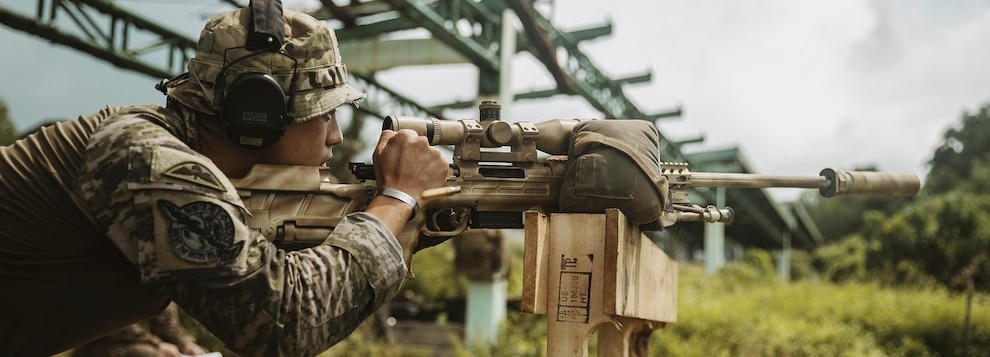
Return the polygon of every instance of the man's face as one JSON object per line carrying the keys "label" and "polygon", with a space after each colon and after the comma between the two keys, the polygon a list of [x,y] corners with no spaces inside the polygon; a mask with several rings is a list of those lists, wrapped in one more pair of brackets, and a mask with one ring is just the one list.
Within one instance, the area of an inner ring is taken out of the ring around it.
{"label": "man's face", "polygon": [[288,125],[282,138],[274,145],[264,152],[264,163],[272,164],[318,166],[332,159],[332,147],[341,143],[343,138],[336,119],[335,110],[325,115],[302,122],[294,122]]}

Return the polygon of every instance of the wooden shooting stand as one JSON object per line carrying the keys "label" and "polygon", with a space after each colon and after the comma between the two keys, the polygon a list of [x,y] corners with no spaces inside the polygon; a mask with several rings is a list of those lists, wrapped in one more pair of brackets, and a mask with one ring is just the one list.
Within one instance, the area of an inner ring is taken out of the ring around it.
{"label": "wooden shooting stand", "polygon": [[532,210],[525,215],[525,242],[522,311],[547,315],[547,356],[588,356],[587,342],[597,328],[598,334],[598,356],[647,356],[649,337],[652,331],[676,320],[677,282],[677,264],[649,240],[615,208],[601,214],[554,213],[549,216]]}

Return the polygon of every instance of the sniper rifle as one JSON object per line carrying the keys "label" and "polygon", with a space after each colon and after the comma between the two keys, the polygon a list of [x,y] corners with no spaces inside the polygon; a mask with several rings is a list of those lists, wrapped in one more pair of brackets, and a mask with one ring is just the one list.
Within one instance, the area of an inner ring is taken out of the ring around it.
{"label": "sniper rifle", "polygon": [[[558,199],[567,164],[572,128],[582,120],[557,119],[537,123],[500,121],[498,103],[485,101],[480,107],[480,119],[446,120],[391,116],[384,118],[383,130],[411,129],[428,138],[431,145],[453,145],[453,153],[445,188],[438,197],[424,198],[421,218],[426,221],[421,233],[431,237],[453,237],[470,228],[523,228],[523,211],[538,210],[548,213],[559,212]],[[312,245],[322,243],[344,216],[364,208],[377,192],[373,166],[361,163],[351,163],[350,170],[361,183],[339,183],[331,176],[327,167],[256,165],[244,178],[231,180],[250,213],[246,223],[270,240],[283,245]],[[660,175],[666,177],[669,197],[656,224],[643,230],[660,230],[681,221],[731,222],[735,214],[731,208],[695,204],[687,197],[690,189],[699,187],[766,188],[782,187],[816,189],[825,197],[848,194],[912,195],[920,189],[920,181],[915,175],[866,171],[848,171],[826,168],[816,176],[790,176],[732,173],[690,172],[687,163],[659,162]]]}

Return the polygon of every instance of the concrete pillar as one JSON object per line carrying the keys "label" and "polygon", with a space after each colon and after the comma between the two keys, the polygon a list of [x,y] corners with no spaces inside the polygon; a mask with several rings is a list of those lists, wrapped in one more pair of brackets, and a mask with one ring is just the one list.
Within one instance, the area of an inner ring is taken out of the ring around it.
{"label": "concrete pillar", "polygon": [[467,287],[465,327],[465,343],[469,348],[494,345],[497,341],[500,330],[500,325],[506,316],[507,282],[504,278],[491,281],[469,281]]}
{"label": "concrete pillar", "polygon": [[497,342],[500,325],[506,316],[507,290],[506,278],[508,265],[508,258],[504,249],[504,237],[499,230],[471,229],[452,239],[456,254],[455,263],[458,269],[468,279],[465,318],[465,343],[469,348],[486,346]]}
{"label": "concrete pillar", "polygon": [[[704,266],[706,274],[713,274],[725,264],[725,244],[724,223],[705,223],[704,228]],[[715,194],[715,205],[720,208],[725,207],[725,187],[714,188]]]}
{"label": "concrete pillar", "polygon": [[784,231],[782,239],[783,243],[783,247],[779,257],[777,266],[780,279],[784,281],[789,281],[791,274],[791,233],[788,231]]}
{"label": "concrete pillar", "polygon": [[[493,271],[473,276],[469,274],[466,304],[465,343],[469,348],[494,344],[498,340],[500,325],[506,316],[507,294],[507,283],[505,279],[505,272],[507,259],[501,248],[502,238],[499,233],[497,240],[492,236],[488,236],[489,243],[496,244],[498,252],[490,259],[502,261]],[[498,99],[501,105],[501,116],[503,120],[514,121],[511,112],[513,97],[511,90],[511,63],[516,50],[516,39],[517,31],[514,25],[515,16],[511,9],[505,9],[502,14],[502,25],[500,51],[500,70],[498,74],[499,87]],[[458,258],[462,257],[462,251],[458,251]],[[483,97],[489,93],[478,93]],[[477,264],[477,260],[466,264]]]}

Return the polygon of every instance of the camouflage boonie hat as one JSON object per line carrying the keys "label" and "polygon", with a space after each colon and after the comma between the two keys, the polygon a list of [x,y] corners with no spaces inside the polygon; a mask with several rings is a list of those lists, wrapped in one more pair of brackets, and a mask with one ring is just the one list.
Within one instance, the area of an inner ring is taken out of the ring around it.
{"label": "camouflage boonie hat", "polygon": [[[298,77],[296,84],[293,109],[296,123],[325,114],[346,103],[353,103],[366,96],[347,84],[347,70],[341,60],[336,37],[332,28],[320,21],[304,13],[286,10],[284,14],[285,37],[282,48],[284,52],[297,60]],[[195,56],[188,64],[188,77],[170,82],[166,85],[167,95],[184,105],[201,112],[214,114],[214,82],[224,65],[224,52],[229,48],[243,46],[249,32],[251,9],[240,9],[214,16],[207,22],[199,38]],[[293,70],[293,60],[279,53],[264,53],[243,60],[229,68],[225,77],[224,88],[230,88],[230,84],[241,74],[253,72],[270,74],[279,83],[288,96]],[[253,52],[245,47],[227,51],[227,62]]]}

